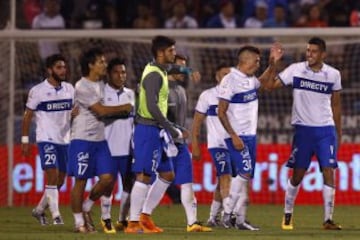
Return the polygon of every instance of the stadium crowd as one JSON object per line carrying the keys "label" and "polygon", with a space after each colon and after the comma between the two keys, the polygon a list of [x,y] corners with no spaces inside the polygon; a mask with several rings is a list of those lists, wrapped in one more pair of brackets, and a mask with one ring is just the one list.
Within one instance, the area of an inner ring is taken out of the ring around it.
{"label": "stadium crowd", "polygon": [[[23,29],[34,27],[35,17],[44,13],[49,19],[60,18],[64,24],[57,27],[72,29],[81,29],[138,28],[142,29],[151,28],[254,28],[287,27],[355,27],[360,26],[360,2],[347,0],[342,1],[332,0],[206,0],[140,0],[130,1],[108,0],[81,0],[77,1],[67,0],[18,0],[16,12],[17,27]],[[10,1],[2,1],[2,15],[0,27],[4,28],[9,17]]]}

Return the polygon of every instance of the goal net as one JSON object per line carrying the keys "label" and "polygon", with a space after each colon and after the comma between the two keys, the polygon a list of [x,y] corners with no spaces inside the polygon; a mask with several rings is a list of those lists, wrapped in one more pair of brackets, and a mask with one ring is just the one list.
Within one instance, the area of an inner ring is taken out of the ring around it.
{"label": "goal net", "polygon": [[[199,85],[189,81],[187,86],[188,106],[186,127],[190,128],[195,105],[200,94],[203,90],[215,85],[214,72],[219,63],[226,63],[232,66],[236,64],[236,50],[247,43],[261,48],[262,52],[260,73],[267,67],[269,48],[272,41],[279,41],[284,45],[285,53],[279,71],[291,63],[304,60],[307,41],[315,31],[310,29],[300,34],[298,29],[270,30],[240,30],[221,30],[171,31],[167,30],[149,31],[101,31],[19,31],[3,30],[4,34],[0,35],[0,78],[2,89],[0,93],[0,107],[2,112],[7,113],[0,121],[0,153],[9,159],[7,148],[13,143],[14,157],[0,166],[1,182],[10,183],[11,189],[0,191],[0,205],[7,205],[11,193],[11,204],[22,205],[34,204],[40,197],[43,190],[44,179],[34,145],[32,157],[26,159],[22,158],[20,148],[21,122],[28,91],[33,86],[44,79],[43,61],[39,49],[49,45],[56,46],[68,61],[69,81],[74,84],[80,77],[80,69],[79,58],[83,51],[91,47],[101,47],[105,53],[107,60],[118,57],[126,59],[128,78],[127,83],[128,87],[135,89],[138,83],[145,64],[152,60],[150,48],[151,38],[158,34],[172,36],[177,40],[177,51],[189,57],[190,66],[201,73],[202,77]],[[359,127],[360,95],[359,73],[360,65],[360,36],[352,34],[352,29],[341,29],[342,37],[332,32],[336,30],[316,29],[316,33],[327,41],[328,47],[326,62],[340,70],[342,75],[343,144],[339,153],[340,168],[337,172],[337,202],[345,204],[355,204],[360,198],[360,131]],[[292,96],[291,90],[287,88],[270,93],[261,93],[259,98],[258,149],[257,169],[252,185],[251,198],[254,203],[282,203],[286,179],[290,173],[284,165],[290,153],[290,146],[292,138],[292,129],[290,123]],[[210,203],[216,183],[213,164],[204,144],[202,161],[194,163],[194,187],[199,203]],[[309,204],[321,204],[322,178],[315,160],[311,166],[302,186],[302,193],[297,202]],[[69,203],[69,191],[73,182],[69,179],[60,196],[62,203]],[[11,42],[15,49],[14,61],[11,60]],[[206,142],[206,129],[202,128],[202,142]],[[11,65],[15,70],[15,75],[11,76]],[[34,133],[32,129],[31,141],[34,142]],[[119,186],[115,191],[122,191]]]}

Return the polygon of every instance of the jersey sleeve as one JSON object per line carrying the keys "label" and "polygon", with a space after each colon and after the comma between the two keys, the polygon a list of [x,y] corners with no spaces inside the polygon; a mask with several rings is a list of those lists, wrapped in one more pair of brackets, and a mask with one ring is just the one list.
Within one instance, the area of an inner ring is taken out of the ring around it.
{"label": "jersey sleeve", "polygon": [[82,84],[81,85],[77,85],[75,91],[75,97],[77,102],[78,102],[86,108],[88,108],[96,103],[101,101],[101,96],[100,96],[94,93],[97,91],[88,85]]}
{"label": "jersey sleeve", "polygon": [[233,91],[233,87],[231,85],[231,79],[228,74],[224,77],[219,86],[219,91],[218,98],[223,99],[229,101],[230,101],[234,94]]}
{"label": "jersey sleeve", "polygon": [[39,97],[37,93],[36,88],[32,88],[29,92],[27,101],[26,106],[28,108],[34,111],[36,110],[38,105],[39,105],[40,101]]}
{"label": "jersey sleeve", "polygon": [[278,77],[284,85],[292,85],[293,83],[293,78],[295,67],[294,63],[286,68],[281,72],[279,73]]}
{"label": "jersey sleeve", "polygon": [[257,80],[259,79],[255,77],[255,81],[254,79],[255,83],[255,89],[259,89],[261,86],[261,84],[259,80]]}
{"label": "jersey sleeve", "polygon": [[341,76],[340,72],[336,70],[335,79],[333,87],[333,91],[338,91],[342,89],[341,80]]}
{"label": "jersey sleeve", "polygon": [[196,111],[203,114],[206,114],[207,111],[209,106],[208,102],[206,100],[206,94],[207,96],[206,92],[202,92],[200,96],[199,97],[197,104],[195,108]]}

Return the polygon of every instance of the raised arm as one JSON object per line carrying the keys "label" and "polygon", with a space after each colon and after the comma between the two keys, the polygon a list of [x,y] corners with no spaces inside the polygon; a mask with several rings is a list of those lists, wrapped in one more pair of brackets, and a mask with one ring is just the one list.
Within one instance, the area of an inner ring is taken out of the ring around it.
{"label": "raised arm", "polygon": [[270,50],[269,63],[268,67],[266,69],[258,79],[260,81],[262,90],[270,91],[271,90],[282,87],[283,85],[280,80],[276,77],[277,75],[277,67],[278,63],[282,57],[284,52],[281,44],[279,43],[274,43],[271,48]]}

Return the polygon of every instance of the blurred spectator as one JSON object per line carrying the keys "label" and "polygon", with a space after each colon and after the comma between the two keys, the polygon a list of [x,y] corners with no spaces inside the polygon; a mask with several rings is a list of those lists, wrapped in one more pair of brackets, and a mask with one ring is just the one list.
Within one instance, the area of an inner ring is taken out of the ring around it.
{"label": "blurred spectator", "polygon": [[321,9],[320,9],[319,5],[315,4],[313,5],[311,5],[309,9],[307,22],[306,22],[305,26],[308,27],[327,27],[328,25],[328,23],[324,20]]}
{"label": "blurred spectator", "polygon": [[235,14],[235,10],[233,2],[230,0],[221,0],[219,5],[220,9],[220,13],[210,18],[206,25],[207,28],[234,28],[241,27],[241,23],[239,17]]}
{"label": "blurred spectator", "polygon": [[306,10],[305,10],[307,14],[300,17],[295,24],[295,26],[300,27],[327,27],[328,25],[327,21],[325,20],[323,16],[320,8],[319,5],[315,4],[308,6],[304,6],[308,9]]}
{"label": "blurred spectator", "polygon": [[137,7],[137,16],[134,20],[132,25],[134,29],[135,28],[139,28],[143,29],[150,28],[156,28],[159,26],[159,22],[157,18],[154,16],[149,4],[148,4],[144,2],[140,2]]}
{"label": "blurred spectator", "polygon": [[351,28],[352,27],[359,27],[360,25],[360,3],[357,3],[351,12],[349,20]]}
{"label": "blurred spectator", "polygon": [[349,25],[349,16],[351,11],[350,0],[341,0],[343,1],[335,0],[330,0],[324,7],[325,12],[326,10],[328,25],[331,27],[348,27]]}
{"label": "blurred spectator", "polygon": [[267,18],[268,14],[268,6],[266,2],[264,1],[257,1],[255,7],[255,9],[254,16],[250,17],[249,18],[245,20],[244,27],[247,28],[262,28],[264,23]]}
{"label": "blurred spectator", "polygon": [[174,3],[172,10],[172,14],[173,13],[172,17],[166,20],[165,23],[165,28],[197,28],[198,26],[197,20],[187,14],[187,11],[186,6],[184,1],[180,0],[179,0]]}
{"label": "blurred spectator", "polygon": [[263,27],[266,28],[283,28],[288,26],[287,21],[287,15],[286,10],[283,5],[279,4],[275,6],[274,11],[273,17],[268,19],[264,21]]}
{"label": "blurred spectator", "polygon": [[1,1],[0,4],[0,29],[3,29],[7,27],[9,21],[10,15],[10,1],[8,0],[4,1]]}
{"label": "blurred spectator", "polygon": [[36,16],[40,14],[42,10],[41,7],[40,0],[24,0],[22,5],[23,11],[24,16],[25,20],[29,27],[32,26],[33,21]]}
{"label": "blurred spectator", "polygon": [[243,20],[245,20],[253,16],[255,11],[256,5],[259,1],[261,2],[265,2],[268,8],[268,14],[267,16],[269,19],[274,17],[274,10],[277,4],[278,5],[282,5],[288,12],[288,3],[292,1],[294,1],[298,2],[300,0],[242,0],[244,3],[244,10],[243,8],[242,16]]}
{"label": "blurred spectator", "polygon": [[118,18],[116,8],[116,1],[108,0],[84,0],[80,1],[74,1],[74,8],[72,16],[71,27],[74,28],[94,29],[107,28],[116,28],[118,24]]}
{"label": "blurred spectator", "polygon": [[[59,0],[44,0],[43,11],[33,19],[32,26],[33,29],[61,29],[65,28],[65,22],[63,17],[59,14],[60,10]],[[59,52],[58,42],[52,41],[48,41],[40,40],[38,44],[39,44],[39,54],[42,60],[51,55]]]}

